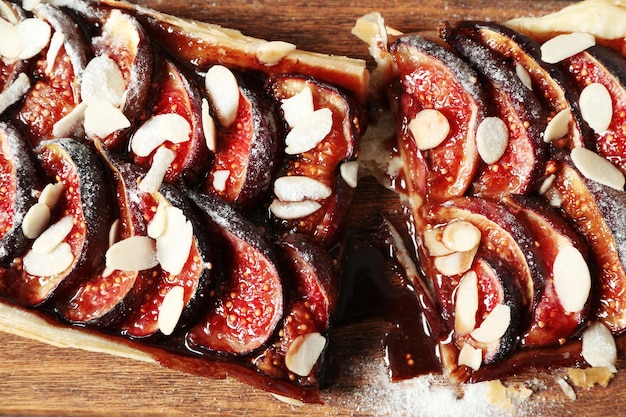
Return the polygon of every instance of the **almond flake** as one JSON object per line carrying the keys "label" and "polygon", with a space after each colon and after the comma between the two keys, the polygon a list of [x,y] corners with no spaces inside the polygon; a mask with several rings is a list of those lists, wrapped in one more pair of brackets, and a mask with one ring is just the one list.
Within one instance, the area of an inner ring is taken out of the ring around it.
{"label": "almond flake", "polygon": [[291,220],[302,218],[307,216],[315,212],[321,208],[321,204],[316,201],[308,200],[293,202],[283,202],[277,199],[274,199],[269,208],[273,215],[280,219]]}
{"label": "almond flake", "polygon": [[84,121],[85,134],[90,138],[94,138],[103,139],[115,132],[130,127],[130,122],[119,108],[105,101],[96,101],[88,104],[85,110]]}
{"label": "almond flake", "polygon": [[515,68],[516,74],[520,80],[523,84],[525,86],[530,90],[532,90],[532,80],[529,73],[526,68],[522,65],[518,63],[516,63]]}
{"label": "almond flake", "polygon": [[590,150],[581,147],[577,147],[571,150],[571,157],[576,167],[585,177],[589,179],[618,190],[623,190],[626,180],[623,173],[609,161],[601,156]]}
{"label": "almond flake", "polygon": [[498,161],[504,154],[508,146],[509,138],[508,128],[504,121],[497,117],[486,117],[480,124],[476,133],[476,141],[479,154],[484,162],[488,164],[492,164]]}
{"label": "almond flake", "polygon": [[556,380],[557,383],[565,395],[571,400],[576,400],[576,396],[575,392],[571,386],[562,377],[558,377]]}
{"label": "almond flake", "polygon": [[460,367],[462,365],[467,366],[476,371],[481,368],[483,353],[481,349],[477,349],[465,342],[459,353],[458,360],[457,362]]}
{"label": "almond flake", "polygon": [[193,226],[187,219],[184,214],[179,208],[172,206],[165,207],[166,221],[166,227],[164,232],[156,238],[156,256],[163,270],[173,275],[180,274],[189,257],[193,241]]}
{"label": "almond flake", "polygon": [[179,321],[185,305],[184,302],[184,288],[181,286],[175,286],[166,293],[161,304],[157,321],[159,330],[165,335],[171,335]]}
{"label": "almond flake", "polygon": [[463,220],[458,221],[453,221],[447,224],[443,229],[441,239],[443,244],[450,249],[459,252],[463,252],[471,250],[477,247],[481,240],[481,233],[479,229],[471,223]]}
{"label": "almond flake", "polygon": [[166,209],[168,206],[164,203],[160,203],[158,206],[154,216],[148,224],[147,229],[147,233],[150,238],[156,239],[164,234],[167,226],[167,216]]}
{"label": "almond flake", "polygon": [[146,193],[152,193],[158,191],[164,180],[167,171],[176,157],[176,153],[170,149],[164,146],[160,146],[155,153],[153,157],[152,162],[148,171],[139,184],[139,189]]}
{"label": "almond flake", "polygon": [[603,133],[608,129],[611,123],[613,115],[613,107],[611,95],[608,90],[603,84],[597,83],[591,83],[584,88],[581,93],[579,99],[579,105],[582,117],[596,133]]}
{"label": "almond flake", "polygon": [[205,136],[205,141],[207,148],[211,151],[216,152],[216,130],[215,123],[213,119],[210,114],[210,106],[207,99],[203,97],[201,106],[202,122],[203,132]]}
{"label": "almond flake", "polygon": [[276,65],[289,53],[296,49],[296,45],[282,41],[271,41],[262,44],[256,48],[255,54],[258,60],[262,63],[268,66]]}
{"label": "almond flake", "polygon": [[286,202],[294,202],[306,200],[321,200],[329,197],[332,193],[332,189],[324,183],[318,180],[304,176],[297,176],[284,176],[277,178],[274,184],[274,193],[279,200]]}
{"label": "almond flake", "polygon": [[52,276],[62,273],[70,267],[74,261],[74,257],[71,250],[71,246],[67,242],[62,242],[55,247],[48,253],[43,254],[35,252],[34,250],[29,251],[23,259],[23,266],[25,271],[31,275],[38,276]]}
{"label": "almond flake", "polygon": [[471,268],[477,249],[477,247],[469,251],[463,252],[454,252],[448,255],[434,257],[434,267],[442,274],[446,276],[453,276],[462,274],[466,272]]}
{"label": "almond flake", "polygon": [[543,138],[546,143],[552,142],[554,140],[560,139],[566,136],[569,132],[569,128],[572,117],[571,113],[569,109],[564,109],[559,112],[549,121],[543,134]]}
{"label": "almond flake", "polygon": [[589,298],[591,287],[591,277],[589,269],[585,260],[580,252],[573,246],[568,244],[560,248],[554,260],[553,269],[554,285],[557,296],[562,306],[567,313],[579,312],[584,308]]}
{"label": "almond flake", "polygon": [[41,254],[45,254],[49,253],[57,246],[64,241],[71,231],[74,225],[74,220],[71,214],[63,217],[40,234],[33,243],[32,247],[32,251]]}
{"label": "almond flake", "polygon": [[478,288],[478,278],[475,271],[470,270],[463,275],[456,289],[455,300],[455,320],[454,329],[456,334],[462,336],[468,334],[474,330],[476,323],[476,314],[478,310],[479,295]]}
{"label": "almond flake", "polygon": [[43,0],[23,0],[22,3],[22,8],[27,11],[33,11],[38,5],[42,4]]}
{"label": "almond flake", "polygon": [[326,345],[326,338],[317,332],[313,332],[296,337],[289,347],[285,357],[285,366],[292,372],[302,377],[309,375],[324,349]]}
{"label": "almond flake", "polygon": [[494,308],[485,318],[479,327],[472,331],[470,334],[477,342],[488,344],[494,342],[501,338],[509,327],[511,320],[510,306],[503,304],[497,304]]}
{"label": "almond flake", "polygon": [[615,366],[617,359],[617,349],[614,337],[609,329],[605,325],[600,322],[592,322],[589,326],[583,333],[582,338],[582,355],[586,362],[593,367],[605,367],[609,369],[614,373],[617,371]]}
{"label": "almond flake", "polygon": [[216,170],[213,174],[213,179],[212,184],[214,189],[219,192],[222,192],[226,190],[226,183],[230,176],[230,170]]}
{"label": "almond flake", "polygon": [[0,115],[9,107],[17,102],[27,93],[31,86],[29,77],[24,73],[20,73],[15,81],[14,81],[0,93]]}
{"label": "almond flake", "polygon": [[29,59],[38,54],[49,44],[52,32],[50,25],[41,19],[37,18],[27,18],[19,23],[16,27],[23,45],[23,49],[19,55],[18,59],[24,60]]}
{"label": "almond flake", "polygon": [[551,174],[545,178],[542,183],[538,191],[539,195],[545,195],[549,192],[553,185],[555,180],[556,180],[556,176],[555,174]]}
{"label": "almond flake", "polygon": [[419,150],[427,150],[432,149],[440,145],[447,137],[450,131],[450,126],[447,118],[439,111],[435,109],[424,109],[417,113],[415,117],[410,122],[408,127]]}
{"label": "almond flake", "polygon": [[228,128],[235,120],[239,106],[240,94],[238,82],[235,76],[228,68],[221,65],[213,65],[207,72],[205,78],[205,86],[208,97],[221,125]]}
{"label": "almond flake", "polygon": [[191,127],[188,121],[181,115],[174,113],[167,113],[153,116],[143,123],[133,135],[131,139],[131,149],[136,156],[143,157],[147,157],[157,148],[167,141],[177,144],[190,140]]}
{"label": "almond flake", "polygon": [[289,98],[282,101],[281,108],[283,111],[284,118],[288,125],[292,128],[304,121],[314,112],[314,106],[312,92],[311,88],[307,85],[301,90],[301,91]]}
{"label": "almond flake", "polygon": [[358,183],[358,179],[359,165],[358,161],[347,161],[340,164],[340,172],[341,176],[346,183],[352,188],[356,188]]}
{"label": "almond flake", "polygon": [[0,37],[0,56],[10,61],[17,60],[23,49],[23,45],[22,40],[16,26],[3,19],[0,18],[0,33],[3,33]]}
{"label": "almond flake", "polygon": [[63,45],[65,41],[65,37],[63,33],[59,31],[55,31],[53,34],[49,44],[47,53],[46,54],[46,64],[45,73],[51,74],[54,68],[55,62],[60,50]]}
{"label": "almond flake", "polygon": [[289,405],[298,407],[303,406],[307,404],[302,401],[289,397],[273,393],[271,393],[272,396],[278,400]]}
{"label": "almond flake", "polygon": [[82,76],[81,87],[82,101],[89,103],[104,101],[114,106],[119,108],[123,106],[126,87],[126,83],[119,67],[115,61],[106,55],[100,55],[90,60],[85,69]]}
{"label": "almond flake", "polygon": [[111,225],[109,229],[108,242],[108,247],[110,247],[118,241],[121,227],[121,221],[118,217],[118,219],[114,220]]}
{"label": "almond flake", "polygon": [[574,33],[558,35],[541,45],[541,59],[547,63],[554,64],[585,50],[595,45],[595,37],[589,33],[574,32]]}
{"label": "almond flake", "polygon": [[155,241],[149,237],[145,236],[134,236],[118,241],[109,248],[106,253],[106,267],[111,269],[125,271],[138,271],[150,269],[158,265],[158,261],[156,257],[156,248]]}
{"label": "almond flake", "polygon": [[54,208],[57,204],[63,192],[64,188],[64,184],[61,182],[57,182],[53,184],[51,183],[46,185],[43,189],[38,199],[38,202],[45,204],[50,208]]}
{"label": "almond flake", "polygon": [[443,256],[448,255],[455,252],[443,244],[441,240],[443,227],[436,227],[434,228],[429,228],[424,230],[423,235],[423,245],[427,250],[429,256]]}
{"label": "almond flake", "polygon": [[87,108],[87,103],[83,101],[77,105],[67,114],[56,122],[53,126],[52,132],[54,137],[58,138],[73,137],[79,137],[84,135],[83,125],[85,120],[85,112]]}
{"label": "almond flake", "polygon": [[31,206],[25,215],[21,226],[24,236],[29,239],[34,239],[41,235],[42,232],[48,227],[51,217],[50,207],[45,204],[39,202]]}
{"label": "almond flake", "polygon": [[286,147],[285,152],[290,155],[299,154],[310,150],[316,147],[330,132],[332,128],[333,120],[331,109],[326,108],[316,110],[305,119],[298,122],[289,132],[285,140]]}
{"label": "almond flake", "polygon": [[[12,4],[3,0],[0,4],[0,18],[16,26],[19,22],[19,18],[20,18],[17,14],[15,9],[10,5]],[[24,8],[24,0],[21,8]]]}

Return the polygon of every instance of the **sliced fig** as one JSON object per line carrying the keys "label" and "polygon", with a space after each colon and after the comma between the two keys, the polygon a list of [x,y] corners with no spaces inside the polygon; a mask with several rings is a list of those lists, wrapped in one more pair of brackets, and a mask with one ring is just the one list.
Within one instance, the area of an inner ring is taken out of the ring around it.
{"label": "sliced fig", "polygon": [[[505,26],[491,22],[465,21],[458,24],[457,29],[466,35],[473,37],[515,65],[519,79],[527,75],[532,90],[548,112],[548,119],[553,120],[562,110],[569,113],[564,119],[564,129],[559,129],[560,133],[551,135],[549,131],[544,132],[544,141],[550,141],[554,146],[571,148],[579,146],[593,146],[592,133],[588,125],[583,121],[579,106],[579,95],[570,78],[565,75],[557,65],[549,64],[542,61],[540,45],[536,41]],[[561,136],[562,131],[566,134]]]}
{"label": "sliced fig", "polygon": [[[292,153],[293,157],[287,159],[283,167],[279,172],[279,176],[300,176],[317,180],[331,190],[329,196],[318,200],[305,198],[301,201],[285,201],[275,198],[273,205],[279,207],[280,212],[271,207],[274,222],[280,231],[292,233],[297,232],[312,236],[324,246],[330,245],[336,240],[337,234],[345,222],[354,190],[345,180],[341,174],[342,163],[355,160],[358,141],[364,127],[359,107],[345,95],[333,87],[305,77],[284,75],[272,77],[267,81],[267,89],[277,102],[282,103],[283,111],[287,100],[299,94],[310,94],[313,105],[307,104],[306,115],[316,114],[322,117],[324,128],[319,130],[320,126],[317,122],[311,128],[309,116],[300,118],[300,124],[290,129],[285,140],[287,144],[286,152]],[[300,210],[303,203],[313,207],[313,210]],[[316,136],[315,144],[308,142],[311,136]]]}
{"label": "sliced fig", "polygon": [[[194,82],[179,68],[171,61],[163,60],[158,67],[155,83],[156,87],[154,103],[149,111],[145,111],[141,119],[146,121],[140,125],[131,138],[130,147],[136,163],[148,168],[155,164],[155,155],[157,148],[166,147],[174,152],[175,157],[171,164],[166,168],[164,180],[171,183],[180,178],[192,182],[197,178],[200,168],[205,165],[208,154],[202,127],[201,104],[200,92]],[[166,118],[162,125],[157,121],[163,115],[179,116],[181,127],[181,132],[170,132],[166,125],[173,126],[179,126]]]}
{"label": "sliced fig", "polygon": [[0,189],[3,197],[0,201],[0,264],[4,264],[16,257],[22,255],[29,245],[29,239],[23,234],[22,223],[29,210],[37,201],[35,191],[41,188],[40,175],[36,167],[33,155],[23,135],[14,126],[7,122],[0,122]]}
{"label": "sliced fig", "polygon": [[[63,191],[54,211],[52,225],[36,239],[23,257],[15,260],[12,267],[5,275],[2,285],[9,298],[23,305],[38,305],[50,298],[52,294],[59,294],[70,290],[91,274],[96,266],[103,263],[108,240],[109,226],[112,222],[114,210],[111,208],[112,194],[106,171],[101,160],[90,145],[70,139],[58,139],[44,142],[36,151],[37,157],[47,178],[54,182],[62,182]],[[65,229],[66,233],[58,235],[57,229]],[[67,260],[67,265],[58,262]],[[29,270],[38,272],[29,274]]]}
{"label": "sliced fig", "polygon": [[[598,128],[594,135],[596,151],[626,173],[626,135],[622,127],[626,123],[624,101],[626,97],[626,61],[622,55],[605,46],[596,45],[563,61],[563,65],[574,78],[581,96],[588,86],[603,86],[609,94],[609,109],[603,111],[598,105],[591,104],[587,121],[593,128],[595,118],[603,118],[608,121],[605,128]],[[583,101],[581,103],[581,110],[585,110]],[[603,114],[595,115],[598,111]]]}
{"label": "sliced fig", "polygon": [[[536,96],[522,82],[516,74],[513,64],[504,60],[494,51],[461,31],[444,26],[441,31],[441,37],[460,53],[482,76],[493,107],[493,114],[506,128],[507,143],[503,154],[494,161],[487,161],[487,165],[483,168],[474,184],[473,192],[480,196],[498,199],[505,195],[515,193],[524,193],[532,190],[540,176],[544,173],[547,155],[546,145],[541,138],[545,130],[547,117],[544,110]],[[487,137],[487,150],[491,138]]]}
{"label": "sliced fig", "polygon": [[626,328],[626,271],[624,267],[626,260],[622,222],[626,206],[624,192],[587,179],[565,161],[559,161],[551,191],[564,214],[572,223],[574,227],[589,244],[590,257],[595,290],[598,304],[594,315],[614,333],[622,333]]}
{"label": "sliced fig", "polygon": [[[424,198],[434,201],[442,200],[463,195],[470,185],[478,166],[479,159],[476,141],[477,128],[486,116],[486,98],[475,71],[451,51],[436,43],[414,34],[397,39],[389,48],[400,73],[400,92],[392,100],[396,109],[398,138],[400,151],[407,167],[411,167],[411,171],[406,173],[407,185]],[[425,125],[420,126],[419,116],[431,111],[436,111],[446,120],[448,129],[441,143],[431,148],[420,144],[418,135],[434,135]]]}
{"label": "sliced fig", "polygon": [[81,102],[81,78],[90,54],[88,45],[77,22],[62,10],[43,3],[34,10],[35,15],[47,22],[53,29],[52,40],[56,33],[61,34],[63,41],[56,53],[51,52],[52,41],[44,51],[34,70],[34,78],[37,80],[27,94],[21,107],[18,116],[24,126],[32,145],[35,146],[43,140],[53,138],[53,128],[56,123],[71,112]]}
{"label": "sliced fig", "polygon": [[[586,243],[561,216],[544,202],[529,197],[511,196],[507,201],[510,207],[533,237],[541,254],[538,260],[543,263],[546,273],[545,284],[539,300],[531,314],[530,324],[522,337],[522,346],[527,347],[538,347],[562,344],[566,340],[576,334],[588,317],[591,298],[591,279],[589,269],[586,263],[588,256]],[[579,262],[569,261],[569,265],[561,265],[568,251],[574,251],[580,254]],[[560,288],[562,284],[558,281],[563,274],[573,281],[564,284],[572,287],[570,292]],[[576,305],[573,312],[570,305]]]}
{"label": "sliced fig", "polygon": [[[318,371],[323,360],[320,346],[325,348],[325,340],[337,302],[338,283],[332,260],[326,251],[309,237],[302,235],[290,235],[277,243],[277,253],[286,274],[289,294],[289,303],[279,331],[277,340],[260,355],[254,359],[254,363],[263,373],[280,378],[297,379],[300,385],[312,385],[319,384]],[[313,347],[311,356],[299,353],[300,349],[309,349]]]}
{"label": "sliced fig", "polygon": [[[276,104],[269,98],[255,80],[249,77],[238,76],[238,82],[240,93],[239,105],[234,122],[228,126],[218,128],[214,162],[204,184],[204,190],[218,195],[227,201],[243,208],[250,207],[259,201],[267,192],[278,167],[279,147],[282,137],[282,126],[279,122],[280,118]],[[219,177],[224,176],[223,182]]]}
{"label": "sliced fig", "polygon": [[186,336],[186,343],[193,350],[204,352],[211,351],[239,355],[246,354],[264,345],[270,338],[283,314],[284,298],[282,284],[272,247],[256,227],[230,206],[218,197],[208,194],[190,193],[192,199],[205,214],[206,220],[219,230],[222,241],[220,245],[224,248],[221,265],[225,274],[223,282],[219,283],[209,310],[196,326],[190,329]]}

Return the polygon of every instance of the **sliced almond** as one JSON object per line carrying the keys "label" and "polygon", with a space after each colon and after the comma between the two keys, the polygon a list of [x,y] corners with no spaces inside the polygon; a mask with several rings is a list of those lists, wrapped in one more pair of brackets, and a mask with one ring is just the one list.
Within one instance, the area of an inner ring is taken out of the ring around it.
{"label": "sliced almond", "polygon": [[508,146],[509,136],[507,125],[503,120],[497,117],[486,117],[480,124],[476,133],[476,140],[478,152],[481,158],[485,163],[490,164],[497,162],[504,154]]}
{"label": "sliced almond", "polygon": [[483,353],[481,349],[477,349],[466,342],[461,349],[458,358],[457,362],[459,366],[467,366],[476,371],[481,367],[483,357]]}
{"label": "sliced almond", "polygon": [[214,152],[216,151],[216,130],[215,123],[213,119],[210,114],[210,106],[207,99],[203,98],[201,107],[202,121],[203,132],[205,136],[205,142],[208,149]]}
{"label": "sliced almond", "polygon": [[227,182],[230,176],[230,170],[216,170],[213,174],[213,179],[212,183],[213,187],[216,191],[221,192],[225,191]]}
{"label": "sliced almond", "polygon": [[314,332],[296,337],[289,347],[285,357],[285,366],[292,372],[302,377],[309,375],[324,349],[326,345],[326,338],[317,332]]}
{"label": "sliced almond", "polygon": [[150,269],[158,265],[158,261],[156,257],[156,245],[154,240],[146,236],[133,236],[128,238],[118,241],[109,248],[106,253],[106,267],[114,270],[131,271],[138,271]]}
{"label": "sliced almond", "polygon": [[544,132],[543,137],[544,141],[548,143],[554,140],[560,139],[566,136],[569,132],[569,127],[572,120],[572,115],[570,109],[563,109],[554,116],[548,123]]}
{"label": "sliced almond", "polygon": [[525,86],[529,89],[532,90],[532,80],[529,73],[526,68],[522,65],[518,63],[516,63],[515,68],[516,74],[520,80],[523,84]]}
{"label": "sliced almond", "polygon": [[57,30],[53,34],[50,40],[48,48],[46,55],[46,64],[45,73],[51,74],[54,68],[57,57],[65,41],[65,36],[62,32]]}
{"label": "sliced almond", "polygon": [[552,187],[556,179],[556,175],[555,174],[551,174],[545,178],[541,184],[540,189],[539,187],[538,193],[541,195],[546,195]]}
{"label": "sliced almond", "polygon": [[32,245],[32,251],[41,254],[45,254],[49,253],[57,246],[64,241],[71,231],[74,225],[74,220],[71,214],[63,217],[49,227],[39,235]]}
{"label": "sliced almond", "polygon": [[52,32],[50,25],[43,20],[38,18],[27,18],[19,23],[16,27],[22,43],[23,48],[18,57],[18,59],[26,60],[31,58],[38,54],[49,44]]}
{"label": "sliced almond", "polygon": [[314,112],[314,106],[312,93],[311,89],[307,84],[301,91],[287,99],[283,100],[281,104],[281,108],[283,112],[284,118],[288,125],[292,128],[304,121]]}
{"label": "sliced almond", "polygon": [[3,34],[0,37],[0,56],[8,60],[17,60],[24,47],[19,33],[15,25],[3,19],[0,19],[0,32]]}
{"label": "sliced almond", "polygon": [[292,406],[296,406],[300,407],[306,405],[303,401],[289,397],[273,393],[271,395],[278,400],[282,402]]}
{"label": "sliced almond", "polygon": [[434,267],[442,274],[446,276],[453,276],[462,274],[466,272],[471,268],[477,249],[477,247],[469,251],[463,252],[454,252],[448,255],[434,257]]}
{"label": "sliced almond", "polygon": [[41,234],[49,225],[51,217],[50,207],[45,204],[39,202],[31,206],[25,215],[21,226],[24,236],[29,239],[34,239],[41,235]]}
{"label": "sliced almond", "polygon": [[415,117],[410,122],[408,127],[418,148],[424,150],[432,149],[440,145],[447,137],[450,131],[450,126],[446,116],[436,109],[424,109],[417,113]]}
{"label": "sliced almond", "polygon": [[356,188],[358,184],[359,165],[358,161],[347,161],[340,164],[340,174],[344,181],[352,188]]}
{"label": "sliced almond", "polygon": [[596,133],[603,133],[608,129],[611,123],[613,115],[613,105],[611,96],[608,90],[603,84],[597,83],[591,83],[584,88],[581,93],[579,99],[579,105],[582,117]]}
{"label": "sliced almond", "polygon": [[85,110],[84,126],[86,135],[90,138],[104,139],[113,133],[120,130],[130,127],[130,122],[119,108],[105,101],[96,101],[88,104]]}
{"label": "sliced almond", "polygon": [[298,122],[289,132],[285,140],[286,147],[285,152],[290,155],[294,155],[308,151],[316,147],[331,131],[333,122],[332,113],[330,109],[326,108],[316,110],[305,119]]}
{"label": "sliced almond", "polygon": [[[13,25],[17,25],[19,23],[20,17],[17,13],[15,9],[12,5],[12,3],[3,0],[0,4],[0,18]],[[24,0],[21,7],[24,8]]]}
{"label": "sliced almond", "polygon": [[206,91],[213,109],[216,114],[220,124],[225,127],[229,126],[235,121],[239,106],[240,94],[238,82],[235,76],[227,67],[220,65],[213,65],[207,72],[205,78],[205,85]]}
{"label": "sliced almond", "polygon": [[193,227],[180,209],[176,207],[170,206],[165,208],[166,218],[166,227],[164,232],[156,238],[156,256],[163,270],[173,275],[177,275],[181,272],[189,257],[193,241]]}
{"label": "sliced almond", "polygon": [[617,359],[617,349],[615,340],[609,329],[603,324],[599,322],[592,322],[589,326],[583,333],[582,338],[582,356],[588,364],[594,367],[605,367],[609,369],[614,373],[617,371],[615,366]]}
{"label": "sliced almond", "polygon": [[308,200],[293,202],[283,202],[277,199],[274,199],[269,208],[273,215],[280,219],[291,220],[302,218],[307,216],[315,212],[321,208],[321,204],[316,201]]}
{"label": "sliced almond", "polygon": [[478,278],[475,271],[470,270],[465,273],[461,279],[456,289],[455,298],[455,322],[454,329],[456,334],[462,336],[468,334],[473,331],[476,325],[476,314],[478,310],[479,295],[478,288]]}
{"label": "sliced almond", "polygon": [[261,44],[257,48],[255,54],[258,60],[262,63],[268,66],[276,65],[278,63],[288,54],[296,49],[296,45],[282,41],[272,41]]}
{"label": "sliced almond", "polygon": [[591,284],[591,275],[587,263],[581,253],[573,246],[568,244],[560,247],[553,264],[554,287],[558,298],[565,311],[569,313],[578,312],[584,308],[590,296]]}
{"label": "sliced almond", "polygon": [[165,335],[171,335],[178,323],[185,305],[184,300],[184,288],[181,286],[175,286],[166,293],[163,299],[159,312],[157,322],[159,330]]}
{"label": "sliced almond", "polygon": [[27,11],[32,11],[39,5],[44,1],[42,0],[23,0],[22,3],[22,8]]}
{"label": "sliced almond", "polygon": [[321,200],[329,197],[332,193],[332,189],[324,183],[318,180],[304,176],[297,176],[283,176],[276,179],[273,189],[276,196],[279,200],[286,202],[293,202],[307,200]]}
{"label": "sliced almond", "polygon": [[114,220],[111,225],[109,229],[109,233],[108,237],[109,241],[108,247],[112,246],[114,244],[119,240],[121,227],[121,221],[118,217],[118,219]]}
{"label": "sliced almond", "polygon": [[153,157],[152,162],[148,171],[139,184],[139,189],[146,193],[152,193],[158,191],[164,180],[167,171],[176,157],[176,153],[170,149],[164,146],[160,146],[156,151]]}
{"label": "sliced almond", "polygon": [[503,304],[498,304],[485,318],[479,327],[471,332],[471,336],[478,342],[488,344],[496,341],[503,336],[510,325],[511,317],[510,306]]}
{"label": "sliced almond", "polygon": [[142,157],[147,157],[157,148],[167,141],[177,144],[190,140],[191,127],[188,121],[180,115],[175,113],[166,113],[153,116],[140,126],[138,130],[133,135],[131,139],[131,149],[135,155]]}
{"label": "sliced almond", "polygon": [[73,137],[79,137],[84,134],[84,130],[83,126],[85,121],[85,112],[87,108],[87,102],[81,102],[76,106],[67,114],[56,122],[53,126],[52,132],[54,137],[58,138]]}
{"label": "sliced almond", "polygon": [[84,102],[90,103],[102,101],[106,102],[117,108],[123,107],[126,83],[119,67],[115,61],[106,55],[100,55],[90,60],[86,66],[82,76],[81,87],[81,95]]}
{"label": "sliced almond", "polygon": [[27,93],[31,86],[29,77],[24,73],[20,73],[16,79],[0,93],[0,114],[2,114],[6,109],[20,100]]}
{"label": "sliced almond", "polygon": [[167,224],[167,214],[166,209],[168,205],[164,203],[160,203],[153,217],[148,224],[147,229],[147,233],[150,238],[156,239],[164,234],[166,230]]}
{"label": "sliced almond", "polygon": [[544,62],[552,64],[557,63],[563,60],[587,49],[590,47],[595,45],[595,37],[589,33],[575,32],[574,33],[558,35],[551,39],[541,45],[541,58]]}
{"label": "sliced almond", "polygon": [[442,231],[441,241],[445,246],[454,251],[461,252],[469,251],[475,248],[480,244],[481,238],[481,233],[478,228],[468,221],[461,220],[459,221],[452,221],[445,226]]}
{"label": "sliced almond", "polygon": [[577,399],[575,392],[572,387],[567,382],[564,378],[560,377],[559,376],[556,380],[557,383],[563,392],[569,399],[573,401]]}
{"label": "sliced almond", "polygon": [[38,276],[51,276],[59,274],[65,271],[71,266],[74,261],[74,257],[71,250],[71,246],[67,242],[62,242],[51,251],[43,254],[30,250],[23,259],[23,266],[25,271],[31,275]]}
{"label": "sliced almond", "polygon": [[571,157],[576,167],[585,177],[589,179],[618,190],[623,190],[626,180],[623,173],[609,161],[601,156],[590,150],[581,147],[577,147],[571,150]]}
{"label": "sliced almond", "polygon": [[455,252],[449,248],[442,243],[442,233],[443,227],[436,227],[434,228],[428,228],[424,230],[423,235],[423,244],[427,251],[430,256],[441,256],[448,255]]}
{"label": "sliced almond", "polygon": [[38,199],[38,203],[46,204],[50,209],[55,208],[63,192],[65,185],[61,182],[57,182],[53,184],[51,183],[46,185],[43,189]]}

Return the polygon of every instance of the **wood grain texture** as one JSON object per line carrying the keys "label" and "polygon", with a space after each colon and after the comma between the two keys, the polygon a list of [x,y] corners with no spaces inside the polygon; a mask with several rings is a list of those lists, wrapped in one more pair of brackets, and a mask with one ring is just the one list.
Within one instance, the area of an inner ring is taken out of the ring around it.
{"label": "wood grain texture", "polygon": [[[128,415],[207,416],[376,416],[387,415],[436,416],[432,403],[420,403],[416,397],[424,394],[425,381],[390,382],[385,365],[383,338],[389,325],[380,320],[371,320],[351,325],[337,327],[333,333],[331,386],[323,391],[324,405],[294,407],[278,402],[267,394],[230,379],[216,381],[187,375],[154,365],[70,349],[60,349],[2,333],[0,352],[0,415],[124,416]],[[552,12],[570,3],[565,1],[487,0],[479,3],[457,0],[380,0],[374,7],[370,1],[360,0],[340,2],[329,1],[257,0],[202,1],[172,0],[142,0],[141,4],[172,14],[208,21],[240,30],[247,35],[273,40],[284,40],[297,44],[301,49],[367,58],[367,48],[349,33],[356,18],[373,10],[382,11],[388,25],[405,32],[435,29],[441,20],[476,19],[502,20],[516,16]],[[510,383],[536,381],[541,388],[522,408],[519,414],[545,416],[582,415],[587,416],[626,415],[626,372],[618,373],[608,388],[577,389],[578,400],[570,402],[557,386],[553,375],[527,373],[511,379]],[[380,210],[393,210],[399,206],[394,195],[381,189],[374,181],[366,180],[359,187],[350,221],[350,226],[375,240]],[[435,392],[445,383],[435,377],[427,381]],[[492,411],[492,415],[509,415],[509,411]],[[468,415],[471,409],[467,408],[460,415]],[[619,368],[624,369],[626,364],[620,361]],[[451,414],[456,409],[449,404]]]}

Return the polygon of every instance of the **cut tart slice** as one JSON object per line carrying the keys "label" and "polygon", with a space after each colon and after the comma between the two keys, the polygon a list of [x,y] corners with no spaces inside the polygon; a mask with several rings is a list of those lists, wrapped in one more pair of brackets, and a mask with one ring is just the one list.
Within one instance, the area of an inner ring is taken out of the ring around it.
{"label": "cut tart slice", "polygon": [[[334,246],[341,243],[347,213],[357,181],[357,148],[365,125],[363,109],[368,83],[365,61],[302,51],[293,45],[247,37],[236,31],[167,15],[128,3],[111,1],[47,3],[3,3],[3,33],[19,33],[19,24],[32,26],[31,44],[14,48],[1,44],[0,161],[3,209],[0,254],[1,329],[50,343],[158,362],[174,368],[212,377],[232,375],[254,386],[301,401],[317,403],[338,290],[339,261]],[[319,115],[323,130],[308,131],[306,121]],[[302,91],[308,92],[310,101],[293,105]]]}

